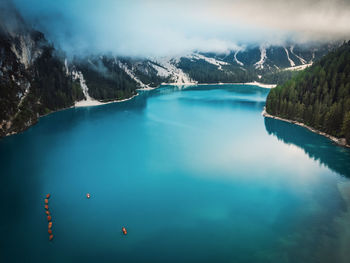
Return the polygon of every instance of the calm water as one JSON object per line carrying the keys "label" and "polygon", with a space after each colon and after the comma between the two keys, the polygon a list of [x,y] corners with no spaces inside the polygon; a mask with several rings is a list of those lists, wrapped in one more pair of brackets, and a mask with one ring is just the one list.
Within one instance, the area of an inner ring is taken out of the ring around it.
{"label": "calm water", "polygon": [[[350,230],[350,182],[350,151],[336,146],[326,139],[297,126],[261,117],[261,113],[268,90],[250,86],[225,85],[185,88],[165,87],[142,94],[130,101],[96,107],[65,110],[42,118],[38,125],[21,134],[0,140],[1,175],[0,180],[0,262],[205,262],[349,262]],[[54,241],[48,242],[47,221],[44,212],[44,196],[51,192],[50,207],[53,218]],[[128,236],[121,235],[121,226],[127,226]],[[89,200],[84,196],[89,192],[92,196]]]}

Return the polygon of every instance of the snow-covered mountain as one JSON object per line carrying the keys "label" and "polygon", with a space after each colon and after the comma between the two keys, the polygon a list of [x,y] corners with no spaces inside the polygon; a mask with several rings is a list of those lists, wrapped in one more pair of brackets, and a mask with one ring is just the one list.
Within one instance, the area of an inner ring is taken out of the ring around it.
{"label": "snow-covered mountain", "polygon": [[224,54],[205,53],[195,52],[186,55],[174,57],[156,57],[141,58],[119,57],[101,54],[67,60],[63,52],[55,49],[54,44],[47,41],[44,35],[27,25],[12,5],[6,5],[0,11],[0,137],[9,134],[24,130],[37,121],[40,116],[59,109],[76,106],[98,105],[104,102],[129,98],[137,94],[137,89],[150,89],[165,84],[185,85],[199,83],[215,83],[250,82],[257,81],[274,83],[291,77],[286,72],[303,69],[325,54],[337,45],[294,46],[250,46]]}
{"label": "snow-covered mountain", "polygon": [[175,84],[180,85],[197,83],[238,82],[264,81],[264,75],[277,74],[284,71],[296,71],[304,69],[312,64],[316,60],[328,53],[331,50],[338,46],[338,44],[326,45],[309,45],[269,46],[265,45],[248,47],[225,54],[205,53],[195,52],[184,56],[140,59],[126,58],[114,58],[119,67],[123,69],[141,88],[146,88],[155,87],[162,83]]}

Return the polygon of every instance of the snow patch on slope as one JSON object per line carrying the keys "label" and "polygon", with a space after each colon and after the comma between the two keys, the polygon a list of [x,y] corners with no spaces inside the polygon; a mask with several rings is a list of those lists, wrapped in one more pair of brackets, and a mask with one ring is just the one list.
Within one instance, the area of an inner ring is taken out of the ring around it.
{"label": "snow patch on slope", "polygon": [[166,78],[170,76],[171,74],[168,70],[163,67],[162,67],[158,65],[153,62],[152,63],[150,60],[149,65],[157,71],[157,75],[161,77]]}
{"label": "snow patch on slope", "polygon": [[312,54],[311,64],[312,62],[313,64],[313,62],[315,58],[315,50]]}
{"label": "snow patch on slope", "polygon": [[307,60],[305,60],[301,57],[294,53],[294,46],[291,46],[290,49],[291,53],[298,58],[303,65],[308,63],[305,61]]}
{"label": "snow patch on slope", "polygon": [[65,58],[64,63],[66,72],[65,72],[67,76],[69,75],[69,71],[67,58]]}
{"label": "snow patch on slope", "polygon": [[291,66],[291,67],[295,67],[295,64],[293,60],[291,59],[290,58],[289,53],[286,47],[283,47],[286,53],[287,57],[288,60]]}
{"label": "snow patch on slope", "polygon": [[18,105],[18,107],[19,109],[22,104],[24,100],[27,96],[29,92],[30,87],[30,83],[29,82],[25,84],[25,89],[23,94],[21,94],[23,93],[19,94],[20,101]]}
{"label": "snow patch on slope", "polygon": [[40,56],[41,52],[41,50],[40,49],[36,49],[35,42],[29,37],[20,35],[17,39],[19,42],[19,44],[13,43],[11,47],[12,52],[15,54],[20,63],[21,63],[25,66],[26,70],[36,58]]}
{"label": "snow patch on slope", "polygon": [[261,56],[259,61],[254,64],[255,68],[258,69],[263,69],[264,67],[263,63],[264,64],[267,58],[266,52],[266,48],[264,46],[260,46],[260,52]]}
{"label": "snow patch on slope", "polygon": [[221,61],[214,58],[204,56],[204,55],[197,53],[195,53],[186,57],[189,57],[187,58],[199,60],[203,60],[210,64],[217,66],[219,70],[222,70],[222,66],[225,65],[230,65],[227,62]]}
{"label": "snow patch on slope", "polygon": [[121,62],[120,60],[116,59],[115,58],[115,63],[128,75],[143,89],[150,89],[151,87],[143,83],[134,73],[132,67],[130,70],[127,65]]}
{"label": "snow patch on slope", "polygon": [[75,107],[92,106],[99,105],[103,104],[102,103],[98,101],[91,98],[88,92],[88,88],[86,84],[86,82],[82,73],[83,72],[77,71],[73,71],[72,74],[73,80],[79,80],[83,93],[85,97],[85,100],[82,100],[75,103]]}
{"label": "snow patch on slope", "polygon": [[162,67],[167,71],[168,71],[172,82],[172,83],[169,84],[179,85],[196,84],[197,82],[193,80],[184,72],[179,68],[177,66],[181,58],[180,57],[174,58],[164,57],[162,58],[156,58],[152,59],[154,62]]}
{"label": "snow patch on slope", "polygon": [[234,59],[237,64],[241,66],[245,66],[243,65],[245,64],[237,59],[237,55],[241,50],[240,49],[236,51],[234,55]]}

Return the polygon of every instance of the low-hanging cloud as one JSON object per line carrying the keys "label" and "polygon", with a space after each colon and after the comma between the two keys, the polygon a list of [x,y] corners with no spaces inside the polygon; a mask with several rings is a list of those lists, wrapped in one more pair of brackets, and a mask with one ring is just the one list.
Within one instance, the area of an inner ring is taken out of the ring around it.
{"label": "low-hanging cloud", "polygon": [[224,53],[230,50],[235,50],[242,46],[250,44],[279,44],[287,42],[297,43],[314,41],[323,42],[333,40],[344,40],[349,38],[350,32],[350,2],[345,0],[296,0],[292,1],[274,0],[186,0],[169,1],[165,0],[62,0],[58,1],[40,0],[13,0],[24,17],[33,23],[36,28],[43,31],[51,41],[71,55],[85,55],[95,53],[112,53],[116,55],[131,56],[156,56],[179,55],[195,51]]}

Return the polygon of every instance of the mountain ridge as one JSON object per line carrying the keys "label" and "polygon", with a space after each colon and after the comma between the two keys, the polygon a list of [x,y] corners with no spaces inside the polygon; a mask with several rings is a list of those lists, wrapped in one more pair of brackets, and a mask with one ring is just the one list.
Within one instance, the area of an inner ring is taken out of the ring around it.
{"label": "mountain ridge", "polygon": [[279,47],[263,45],[259,46],[251,46],[224,54],[193,52],[187,55],[174,57],[146,58],[121,57],[110,55],[91,55],[81,58],[73,58],[68,61],[64,52],[55,48],[54,43],[50,43],[41,32],[37,31],[27,24],[10,1],[4,1],[1,6],[0,32],[0,137],[23,131],[37,122],[39,117],[54,111],[69,107],[100,104],[104,102],[121,100],[133,97],[137,94],[137,89],[148,89],[157,87],[162,84],[187,85],[202,83],[237,83],[258,81],[265,83],[280,83],[290,78],[294,74],[293,70],[300,66],[304,67],[321,57],[336,45],[320,45],[311,49],[297,45],[285,47]]}

